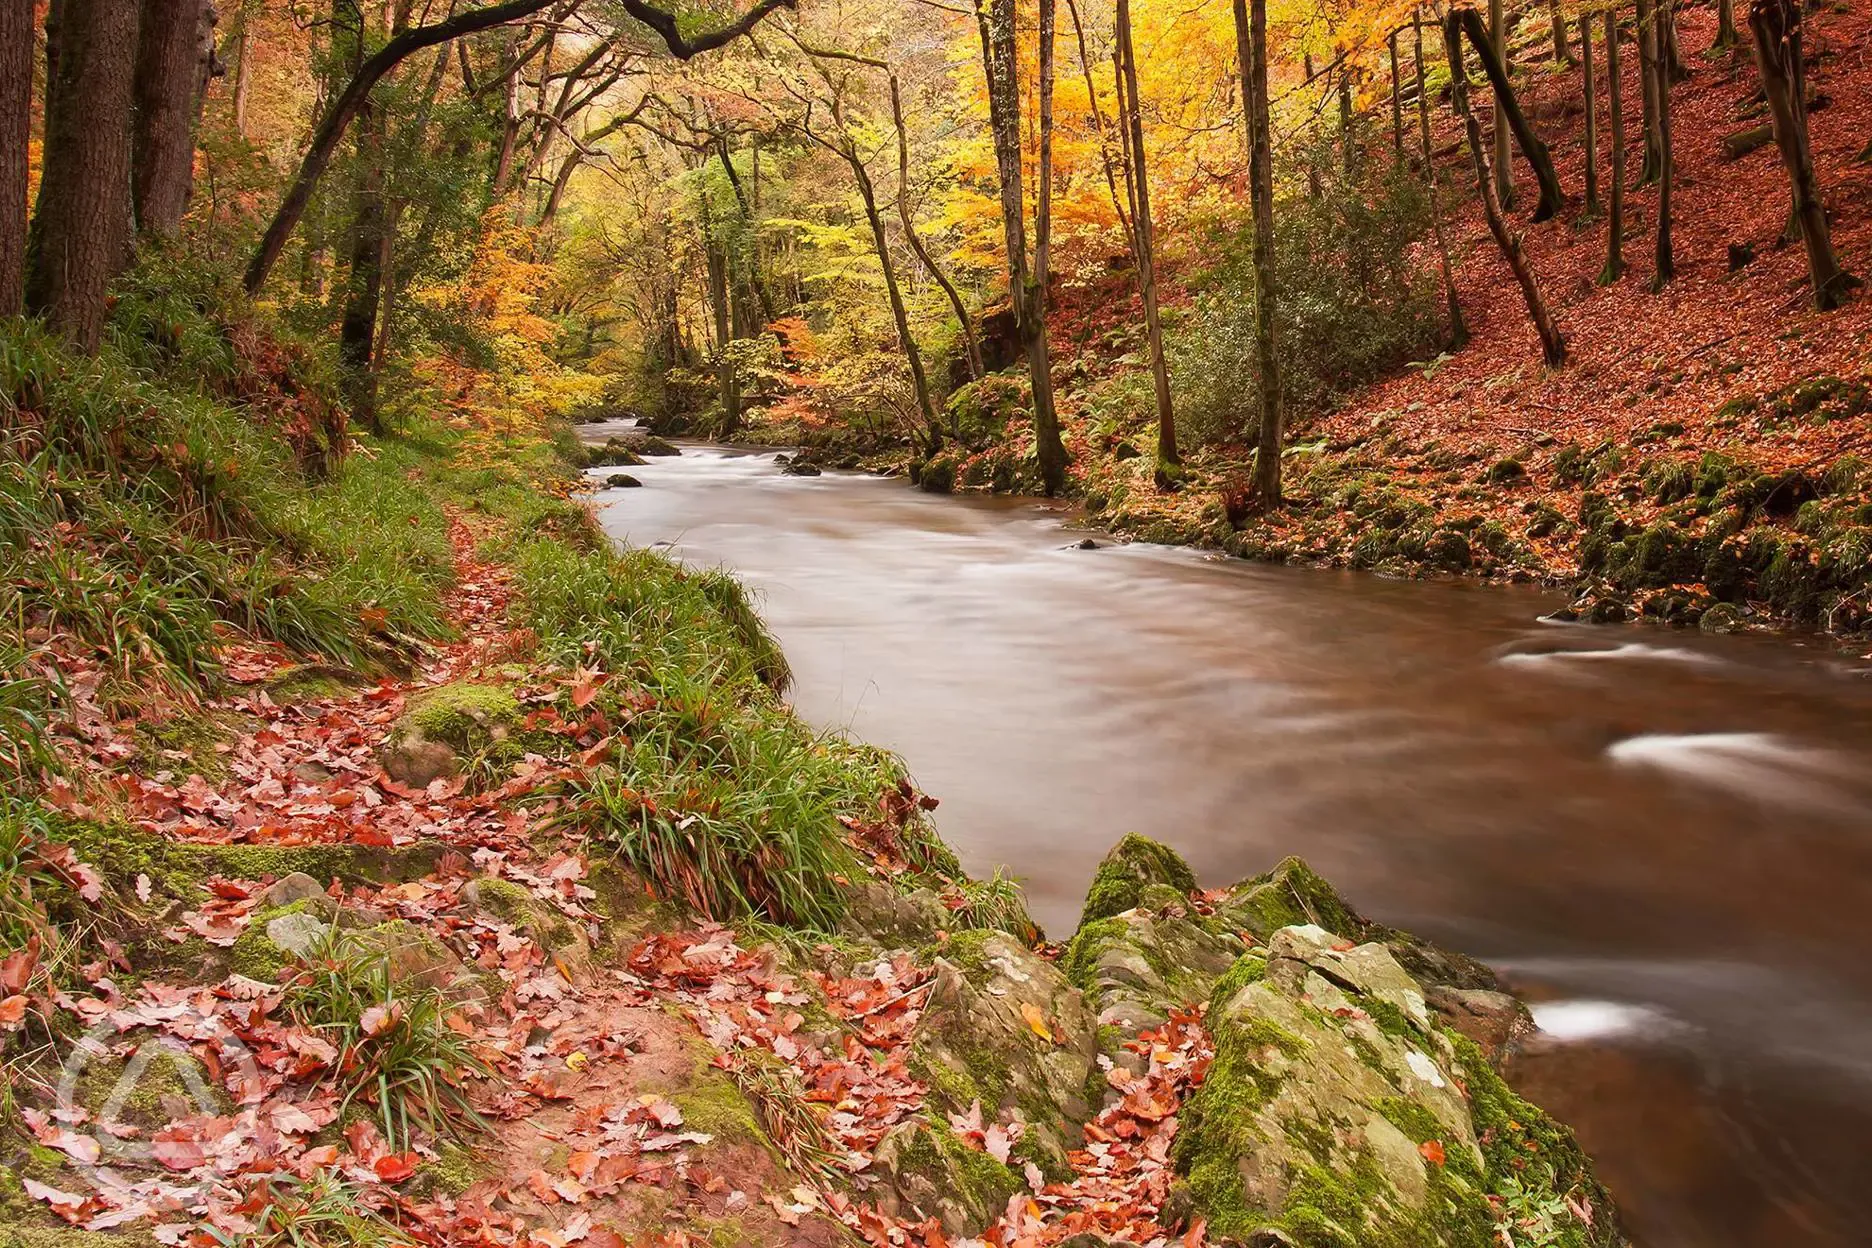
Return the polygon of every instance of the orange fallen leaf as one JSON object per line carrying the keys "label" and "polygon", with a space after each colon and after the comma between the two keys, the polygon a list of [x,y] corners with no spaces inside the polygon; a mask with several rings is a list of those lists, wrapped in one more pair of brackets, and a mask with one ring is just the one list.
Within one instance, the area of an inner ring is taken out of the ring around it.
{"label": "orange fallen leaf", "polygon": [[1030,1002],[1022,1002],[1020,1008],[1021,1014],[1031,1031],[1040,1038],[1050,1043],[1056,1042],[1056,1037],[1040,1010]]}
{"label": "orange fallen leaf", "polygon": [[1440,1167],[1445,1164],[1446,1156],[1444,1147],[1440,1141],[1434,1139],[1423,1142],[1418,1146],[1418,1150],[1425,1160],[1436,1166]]}

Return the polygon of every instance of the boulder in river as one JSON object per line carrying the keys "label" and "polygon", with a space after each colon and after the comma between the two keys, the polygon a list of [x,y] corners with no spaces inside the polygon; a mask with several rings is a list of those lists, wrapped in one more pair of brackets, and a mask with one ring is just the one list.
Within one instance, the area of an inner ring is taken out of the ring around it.
{"label": "boulder in river", "polygon": [[805,477],[814,477],[822,475],[822,468],[803,453],[794,457],[782,466],[782,472],[786,475]]}
{"label": "boulder in river", "polygon": [[628,488],[641,487],[643,483],[637,478],[628,474],[619,473],[608,476],[606,480],[606,488]]}

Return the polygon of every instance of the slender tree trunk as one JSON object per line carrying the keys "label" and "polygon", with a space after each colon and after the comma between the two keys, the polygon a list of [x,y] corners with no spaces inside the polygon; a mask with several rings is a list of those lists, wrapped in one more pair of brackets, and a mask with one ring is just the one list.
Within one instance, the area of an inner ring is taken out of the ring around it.
{"label": "slender tree trunk", "polygon": [[1560,7],[1560,0],[1548,0],[1548,10],[1552,35],[1554,64],[1559,67],[1574,68],[1575,61],[1568,42],[1566,19]]}
{"label": "slender tree trunk", "polygon": [[1358,173],[1358,154],[1353,111],[1350,66],[1342,61],[1337,76],[1337,90],[1343,175],[1348,183],[1355,181]]}
{"label": "slender tree trunk", "polygon": [[24,305],[25,244],[27,232],[34,49],[34,5],[31,0],[0,0],[0,317],[18,316]]}
{"label": "slender tree trunk", "polygon": [[1265,509],[1278,509],[1282,502],[1282,387],[1276,340],[1278,301],[1273,269],[1273,195],[1267,61],[1267,27],[1266,0],[1232,0],[1249,156],[1250,194],[1254,233],[1251,255],[1255,278],[1257,384],[1259,424],[1254,475],[1254,491],[1258,504]]}
{"label": "slender tree trunk", "polygon": [[25,303],[88,354],[97,351],[104,329],[108,288],[127,262],[129,251],[132,82],[139,16],[136,0],[60,0],[56,78],[49,83],[42,179],[28,239]]}
{"label": "slender tree trunk", "polygon": [[199,36],[205,8],[203,0],[142,0],[133,94],[132,194],[137,225],[143,233],[162,238],[176,238],[187,206],[193,179],[194,126],[200,47]]}
{"label": "slender tree trunk", "polygon": [[1021,181],[1021,135],[1015,15],[1015,0],[978,0],[976,12],[989,92],[990,124],[1000,178],[1000,197],[1008,261],[1010,296],[1028,365],[1032,389],[1036,447],[1045,492],[1051,497],[1064,489],[1067,458],[1060,432],[1051,377],[1042,292],[1028,267]]}
{"label": "slender tree trunk", "polygon": [[[927,452],[933,454],[942,447],[943,430],[934,407],[919,347],[912,333],[905,304],[899,286],[873,184],[863,161],[848,139],[844,139],[841,153],[850,167],[858,187],[882,272],[895,327],[911,376],[915,398],[928,438]],[[843,133],[843,122],[834,114]]]}
{"label": "slender tree trunk", "polygon": [[1651,0],[1636,0],[1639,73],[1643,114],[1644,153],[1638,185],[1648,185],[1659,176],[1661,148],[1658,135],[1657,58],[1655,3]]}
{"label": "slender tree trunk", "polygon": [[[1672,194],[1674,178],[1674,154],[1672,142],[1671,93],[1672,75],[1667,56],[1660,58],[1656,67],[1657,123],[1659,146],[1659,188],[1652,291],[1657,294],[1675,275],[1672,241]],[[1653,0],[1655,17],[1661,30],[1669,29],[1674,23],[1674,0]]]}
{"label": "slender tree trunk", "polygon": [[1034,266],[1043,308],[1050,302],[1051,212],[1053,173],[1053,153],[1056,21],[1057,11],[1056,0],[1040,0],[1038,40],[1038,147]]}
{"label": "slender tree trunk", "polygon": [[1115,21],[1126,107],[1123,120],[1129,132],[1134,161],[1135,201],[1133,247],[1139,293],[1143,305],[1151,363],[1158,428],[1156,483],[1161,490],[1175,485],[1175,470],[1181,463],[1159,311],[1155,269],[1154,232],[1149,195],[1148,169],[1138,92],[1138,79],[1132,33],[1129,0],[1116,0]]}
{"label": "slender tree trunk", "polygon": [[740,423],[740,401],[738,380],[729,347],[732,336],[728,263],[725,249],[712,226],[709,209],[705,205],[703,215],[704,250],[713,318],[719,403],[724,411],[720,436],[725,439],[737,433]]}
{"label": "slender tree trunk", "polygon": [[959,323],[964,339],[970,380],[979,380],[985,373],[982,355],[973,320],[957,287],[931,255],[914,226],[909,199],[909,148],[898,80],[894,72],[888,75],[893,122],[896,132],[898,156],[898,186],[897,205],[900,225],[909,244],[921,263],[943,291]]}
{"label": "slender tree trunk", "polygon": [[[1306,163],[1307,191],[1309,198],[1318,199],[1322,193],[1322,184],[1321,173],[1317,163],[1309,153]],[[1310,84],[1316,75],[1310,52],[1303,52],[1303,70],[1306,82]]]}
{"label": "slender tree trunk", "polygon": [[1734,15],[1734,0],[1717,0],[1718,29],[1714,45],[1716,50],[1729,51],[1736,47],[1740,42]]}
{"label": "slender tree trunk", "polygon": [[510,34],[505,44],[503,60],[503,106],[501,140],[492,177],[493,196],[497,199],[504,195],[515,165],[521,124],[520,98],[521,82],[521,67],[518,63],[524,31],[516,30]]}
{"label": "slender tree trunk", "polygon": [[1404,159],[1403,123],[1397,30],[1393,30],[1388,37],[1391,86],[1391,110],[1392,116],[1395,160],[1401,164]]}
{"label": "slender tree trunk", "polygon": [[1680,47],[1676,14],[1676,4],[1663,6],[1666,16],[1661,25],[1662,55],[1669,81],[1673,83],[1686,80],[1690,75],[1690,69]]}
{"label": "slender tree trunk", "polygon": [[1622,249],[1626,179],[1626,139],[1624,123],[1619,24],[1616,9],[1608,7],[1603,16],[1606,49],[1611,135],[1611,188],[1609,201],[1607,259],[1599,278],[1601,286],[1617,282],[1624,272]]}
{"label": "slender tree trunk", "polygon": [[246,15],[242,17],[241,27],[236,39],[237,60],[231,101],[234,126],[237,134],[247,139],[246,117],[251,85],[251,59],[255,42],[252,15]]}
{"label": "slender tree trunk", "polygon": [[1440,273],[1443,286],[1449,323],[1449,350],[1458,350],[1467,343],[1469,336],[1453,277],[1453,267],[1438,200],[1438,187],[1433,152],[1426,82],[1421,12],[1419,8],[1413,10],[1415,81],[1421,146],[1433,233],[1438,250]]}
{"label": "slender tree trunk", "polygon": [[1831,243],[1829,229],[1814,170],[1806,120],[1802,12],[1796,0],[1750,0],[1749,17],[1763,89],[1773,120],[1775,141],[1791,183],[1793,220],[1798,222],[1807,253],[1815,307],[1824,311],[1838,307],[1858,280],[1843,270]]}
{"label": "slender tree trunk", "polygon": [[1585,168],[1585,212],[1589,217],[1599,213],[1598,118],[1597,84],[1592,43],[1592,20],[1590,14],[1582,14],[1580,21],[1580,57],[1583,73]]}
{"label": "slender tree trunk", "polygon": [[[1503,209],[1512,209],[1515,200],[1512,157],[1509,144],[1509,125],[1504,97],[1508,92],[1498,85],[1495,89],[1495,100],[1492,129],[1494,166],[1497,195]],[[1506,66],[1508,31],[1502,0],[1488,0],[1488,41],[1497,59]]]}
{"label": "slender tree trunk", "polygon": [[[1453,11],[1452,15],[1475,49],[1492,88],[1499,114],[1505,115],[1507,124],[1499,134],[1505,144],[1507,134],[1512,134],[1535,173],[1540,193],[1533,217],[1536,222],[1547,220],[1561,211],[1565,198],[1549,150],[1530,124],[1513,93],[1506,64],[1496,52],[1483,27],[1480,15],[1471,9]],[[1498,146],[1498,154],[1506,149]]]}
{"label": "slender tree trunk", "polygon": [[1520,239],[1508,226],[1493,187],[1480,129],[1469,100],[1469,86],[1463,65],[1459,31],[1460,12],[1452,12],[1445,27],[1445,39],[1452,73],[1451,102],[1466,128],[1480,197],[1489,229],[1521,288],[1532,321],[1541,340],[1544,360],[1549,367],[1559,367],[1566,359],[1565,342],[1552,321]]}
{"label": "slender tree trunk", "polygon": [[380,105],[368,101],[358,115],[355,137],[358,178],[353,202],[346,301],[340,325],[339,358],[353,419],[379,436],[384,432],[376,401],[376,376],[370,366],[383,279],[381,264],[384,240],[383,168],[386,125]]}

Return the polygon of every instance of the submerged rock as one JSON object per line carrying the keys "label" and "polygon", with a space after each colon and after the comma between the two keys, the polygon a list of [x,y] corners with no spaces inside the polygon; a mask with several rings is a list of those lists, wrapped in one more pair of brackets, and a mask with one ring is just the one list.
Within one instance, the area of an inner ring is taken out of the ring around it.
{"label": "submerged rock", "polygon": [[637,478],[628,474],[619,473],[610,475],[606,479],[606,488],[630,488],[641,487],[643,483]]}
{"label": "submerged rock", "polygon": [[803,453],[782,465],[782,471],[784,475],[807,477],[815,477],[823,474],[820,466],[807,457]]}

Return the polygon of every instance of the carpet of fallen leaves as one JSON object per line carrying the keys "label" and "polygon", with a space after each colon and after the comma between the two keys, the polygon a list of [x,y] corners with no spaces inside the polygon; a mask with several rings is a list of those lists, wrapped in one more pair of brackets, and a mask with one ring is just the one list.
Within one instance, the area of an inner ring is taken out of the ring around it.
{"label": "carpet of fallen leaves", "polygon": [[[838,975],[786,973],[775,950],[744,948],[731,930],[708,923],[607,945],[579,852],[536,850],[552,802],[535,792],[571,767],[531,757],[502,782],[473,790],[456,777],[411,790],[386,776],[375,754],[412,694],[525,657],[528,640],[508,630],[509,574],[475,557],[475,536],[459,518],[453,525],[459,579],[447,605],[461,637],[434,652],[406,679],[279,704],[267,684],[297,665],[285,651],[238,643],[222,657],[236,693],[206,708],[246,726],[218,747],[220,779],[207,779],[178,752],[153,771],[131,723],[114,719],[95,698],[96,674],[70,661],[74,711],[62,744],[83,775],[47,798],[75,814],[120,812],[146,834],[191,842],[445,846],[435,871],[410,882],[327,888],[329,901],[374,922],[402,920],[421,928],[497,988],[465,998],[448,1019],[494,1076],[470,1082],[487,1133],[467,1140],[483,1177],[457,1194],[418,1178],[451,1155],[445,1142],[420,1136],[393,1149],[369,1119],[341,1118],[343,1055],[328,1036],[287,1017],[280,986],[233,974],[213,984],[117,980],[136,970],[115,942],[80,972],[91,993],[49,990],[31,1008],[70,1016],[87,1062],[133,1061],[157,1047],[190,1054],[221,1096],[170,1097],[160,1124],[121,1121],[111,1103],[89,1110],[66,1087],[23,1110],[38,1143],[70,1159],[60,1183],[25,1179],[26,1194],[72,1225],[95,1231],[146,1222],[161,1243],[201,1248],[277,1225],[281,1185],[343,1182],[351,1200],[423,1243],[548,1248],[707,1243],[705,1227],[730,1218],[753,1242],[835,1245],[853,1231],[875,1246],[1046,1245],[1087,1230],[1160,1246],[1172,1238],[1155,1220],[1170,1180],[1169,1152],[1183,1095],[1204,1077],[1211,1049],[1197,1012],[1130,1042],[1139,1061],[1107,1069],[1111,1093],[1073,1157],[1074,1178],[1058,1184],[1027,1167],[1028,1186],[978,1240],[950,1240],[936,1222],[902,1222],[876,1208],[872,1156],[886,1132],[927,1109],[907,1059],[933,969],[899,953]],[[612,732],[589,696],[601,673],[534,671],[530,728],[564,733],[582,764],[599,759]],[[474,879],[500,876],[582,931],[599,955],[590,966],[571,966],[463,894]],[[271,881],[212,877],[201,903],[164,921],[162,938],[231,947],[263,907]],[[754,1137],[721,1140],[684,1117],[700,1069],[743,1094],[784,1164]],[[1007,1162],[1025,1124],[972,1109],[948,1121],[963,1142]],[[107,881],[65,849],[45,864],[94,900],[113,882],[150,901],[152,880]],[[31,951],[2,968],[11,996],[0,1027],[16,1028],[28,1005]],[[1201,1244],[1200,1224],[1176,1241]]]}

